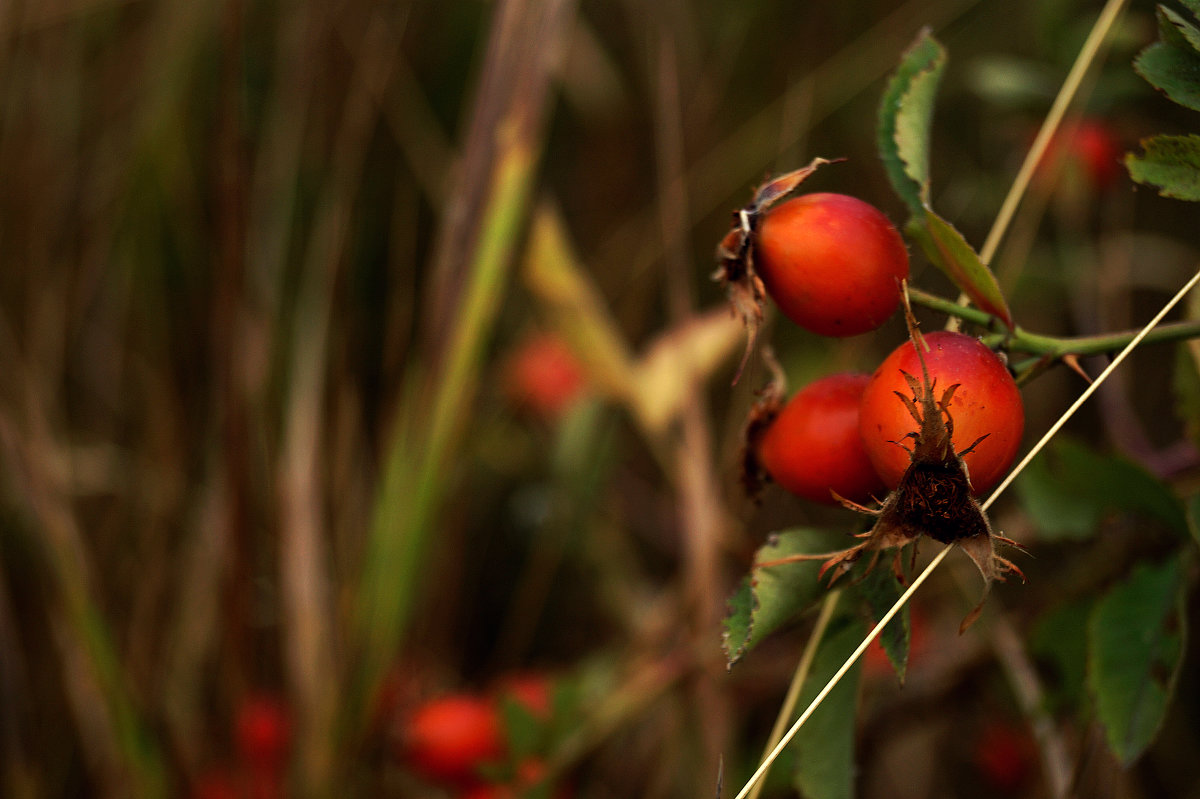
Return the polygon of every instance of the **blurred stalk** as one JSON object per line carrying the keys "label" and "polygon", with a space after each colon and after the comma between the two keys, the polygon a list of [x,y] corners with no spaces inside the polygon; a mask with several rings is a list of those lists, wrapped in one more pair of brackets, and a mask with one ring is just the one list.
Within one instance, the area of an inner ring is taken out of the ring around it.
{"label": "blurred stalk", "polygon": [[54,641],[59,649],[65,695],[74,714],[80,744],[89,761],[88,767],[107,796],[163,797],[167,794],[160,752],[139,717],[125,681],[122,664],[109,627],[93,598],[94,588],[83,532],[72,508],[68,469],[57,468],[71,461],[55,441],[44,412],[44,378],[23,367],[13,349],[5,347],[4,373],[25,389],[23,421],[16,419],[12,408],[0,408],[0,439],[7,462],[40,532],[54,586],[55,601],[49,611]]}
{"label": "blurred stalk", "polygon": [[548,79],[574,10],[573,0],[507,0],[497,3],[459,182],[444,214],[432,290],[425,303],[430,367],[412,366],[407,374],[399,412],[373,514],[356,615],[362,655],[347,720],[354,734],[367,719],[381,680],[406,633],[421,582],[427,544],[436,525],[436,512],[448,493],[454,455],[470,412],[484,345],[490,335],[508,279],[512,255],[529,213],[529,201],[541,144],[541,129]]}
{"label": "blurred stalk", "polygon": [[282,519],[280,561],[286,664],[299,724],[297,745],[300,782],[309,796],[329,796],[333,790],[336,713],[340,700],[331,643],[335,640],[332,615],[323,483],[323,467],[327,455],[325,423],[328,416],[325,397],[337,275],[347,257],[355,196],[360,187],[368,142],[379,120],[381,103],[398,56],[399,40],[379,11],[367,19],[357,38],[355,69],[333,145],[329,183],[312,227],[302,281],[297,298],[284,443],[279,465],[280,502]]}
{"label": "blurred stalk", "polygon": [[[725,599],[718,558],[724,510],[714,464],[710,414],[702,376],[694,373],[686,375],[689,384],[682,410],[680,427],[669,432],[684,551],[684,598],[691,613],[692,633],[699,640],[716,640]],[[688,242],[688,198],[686,194],[681,105],[673,20],[666,11],[658,15],[660,25],[656,71],[655,134],[660,220],[666,258],[667,307],[674,325],[681,325],[695,317],[692,258]],[[699,669],[692,685],[705,762],[717,763],[729,737],[730,706],[717,681],[724,676],[723,660],[716,646],[700,653]],[[697,769],[694,773],[700,788],[712,777]]]}

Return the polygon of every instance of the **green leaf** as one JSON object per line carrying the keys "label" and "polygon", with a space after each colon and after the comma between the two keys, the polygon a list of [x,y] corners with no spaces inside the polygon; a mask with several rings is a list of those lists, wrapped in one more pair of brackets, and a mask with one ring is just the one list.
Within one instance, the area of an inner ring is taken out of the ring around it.
{"label": "green leaf", "polygon": [[[728,602],[729,611],[726,618],[723,644],[729,667],[735,663],[762,640],[812,604],[826,591],[817,579],[821,560],[808,560],[774,566],[754,568]],[[828,532],[808,529],[795,529],[775,534],[756,554],[755,563],[767,563],[794,555],[832,552],[846,545],[846,538]]]}
{"label": "green leaf", "polygon": [[503,697],[500,703],[501,716],[510,753],[516,761],[544,752],[547,734],[547,724],[520,701],[511,697]]}
{"label": "green leaf", "polygon": [[877,144],[882,162],[894,189],[908,206],[912,214],[917,215],[928,201],[929,183],[929,142],[934,99],[946,61],[945,49],[924,28],[903,56],[882,97],[877,126]]}
{"label": "green leaf", "polygon": [[1059,436],[1042,456],[1034,461],[1017,482],[1017,488],[1025,508],[1038,526],[1039,534],[1044,540],[1082,540],[1093,536],[1103,513],[1120,512],[1158,521],[1182,538],[1188,535],[1187,517],[1181,502],[1169,488],[1139,464],[1118,456],[1103,455],[1068,437]]}
{"label": "green leaf", "polygon": [[1088,599],[1066,604],[1047,612],[1035,625],[1030,635],[1030,651],[1037,659],[1051,709],[1057,711],[1071,711],[1080,709],[1085,698],[1087,651],[1087,620],[1095,602]]}
{"label": "green leaf", "polygon": [[930,133],[936,94],[946,62],[946,51],[925,28],[904,54],[883,95],[877,122],[877,146],[886,172],[893,187],[909,208],[911,216],[907,231],[919,244],[933,263],[950,277],[959,288],[980,308],[1001,318],[1011,330],[1013,322],[1005,299],[994,276],[961,234],[930,209]]}
{"label": "green leaf", "polygon": [[[861,659],[848,671],[798,732],[794,741],[797,755],[795,786],[808,799],[851,799],[854,794],[854,737],[858,688],[861,671]],[[835,618],[817,652],[812,669],[803,689],[797,707],[802,713],[864,638],[865,630],[860,619],[848,615]]]}
{"label": "green leaf", "polygon": [[1158,11],[1160,39],[1140,52],[1133,62],[1134,69],[1146,80],[1175,102],[1195,110],[1200,110],[1200,53],[1196,45],[1200,40],[1200,31],[1176,13],[1160,5]]}
{"label": "green leaf", "polygon": [[1169,46],[1185,50],[1200,51],[1200,30],[1190,23],[1181,15],[1164,5],[1159,4],[1156,10],[1160,40]]}
{"label": "green leaf", "polygon": [[[868,606],[872,619],[877,620],[883,617],[903,593],[903,589],[892,570],[885,568],[875,568],[857,585]],[[906,603],[899,612],[880,633],[879,640],[901,684],[905,680],[911,635],[910,610]]]}
{"label": "green leaf", "polygon": [[[1200,201],[1200,136],[1191,135],[1159,135],[1143,139],[1140,143],[1145,154],[1126,153],[1125,163],[1132,179],[1139,183],[1156,187],[1161,196],[1192,201]],[[1196,67],[1200,71],[1200,61]]]}
{"label": "green leaf", "polygon": [[1011,329],[1015,327],[1004,296],[995,277],[961,233],[927,206],[907,224],[906,231],[922,248],[931,262],[947,275],[961,291],[965,292],[977,307],[1000,318]]}
{"label": "green leaf", "polygon": [[1096,605],[1088,624],[1088,685],[1095,698],[1098,717],[1105,729],[1109,746],[1122,763],[1128,765],[1144,752],[1155,736],[1167,711],[1177,678],[1184,650],[1184,589],[1179,558],[1173,558],[1160,565],[1143,565],[1136,569],[1127,581],[1116,586]]}
{"label": "green leaf", "polygon": [[1039,540],[1047,542],[1064,541],[1085,541],[1096,533],[1102,509],[1083,487],[1059,466],[1055,451],[1058,447],[1052,442],[1050,451],[1032,461],[1017,479],[1014,486],[1024,509],[1036,525]]}

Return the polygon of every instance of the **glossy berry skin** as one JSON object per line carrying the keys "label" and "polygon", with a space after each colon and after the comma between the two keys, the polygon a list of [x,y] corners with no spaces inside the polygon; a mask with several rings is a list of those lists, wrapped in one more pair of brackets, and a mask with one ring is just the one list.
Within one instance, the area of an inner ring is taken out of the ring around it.
{"label": "glossy berry skin", "polygon": [[865,374],[841,373],[822,378],[808,385],[793,396],[770,424],[758,443],[757,454],[759,462],[775,481],[788,491],[813,501],[832,505],[838,503],[830,491],[856,502],[864,503],[885,493],[885,487],[875,471],[863,445],[859,430],[860,402],[871,377]]}
{"label": "glossy berry skin", "polygon": [[[954,426],[952,441],[956,451],[961,452],[982,436],[988,436],[963,458],[976,496],[985,492],[1001,480],[1016,456],[1024,426],[1023,404],[1017,385],[1000,359],[977,339],[960,333],[940,331],[923,336],[929,348],[925,355],[935,399],[939,400],[947,387],[958,384],[948,408]],[[896,392],[911,398],[912,392],[901,372],[921,380],[921,365],[911,340],[898,347],[876,370],[863,394],[859,428],[869,459],[890,489],[895,487],[911,461],[907,450],[893,442],[910,443],[904,438],[918,426]]]}
{"label": "glossy berry skin", "polygon": [[458,784],[472,783],[479,776],[479,766],[502,759],[505,750],[502,725],[497,709],[492,701],[471,695],[446,695],[427,702],[418,708],[407,722],[402,743],[404,759],[414,770],[429,780]]}
{"label": "glossy berry skin", "polygon": [[778,308],[795,323],[817,334],[840,337],[850,336],[876,329],[895,311],[900,300],[899,282],[909,275],[909,258],[903,241],[893,225],[878,209],[856,198],[840,194],[818,193],[797,197],[770,209],[758,224],[754,246],[754,266]]}

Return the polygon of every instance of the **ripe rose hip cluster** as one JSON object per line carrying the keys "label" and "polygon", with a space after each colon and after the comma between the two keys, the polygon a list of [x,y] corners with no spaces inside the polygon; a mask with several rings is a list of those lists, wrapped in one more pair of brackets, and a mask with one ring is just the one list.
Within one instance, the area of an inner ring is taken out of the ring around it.
{"label": "ripe rose hip cluster", "polygon": [[444,695],[425,701],[406,716],[398,743],[398,754],[405,765],[429,784],[445,788],[461,799],[515,799],[526,796],[566,797],[565,788],[552,789],[548,784],[546,762],[535,755],[514,752],[505,727],[505,704],[512,703],[544,732],[553,719],[553,684],[542,674],[529,674],[507,678],[490,694],[460,693]]}
{"label": "ripe rose hip cluster", "polygon": [[[905,398],[914,393],[906,375],[919,378],[922,372],[914,345],[908,340],[888,356],[873,374],[841,373],[818,379],[784,401],[781,391],[769,392],[755,412],[748,430],[749,468],[797,495],[821,503],[838,504],[838,497],[864,504],[896,487],[911,460],[905,444],[919,425]],[[786,316],[805,329],[827,336],[852,336],[876,329],[897,310],[909,271],[908,252],[898,232],[881,211],[855,197],[822,193],[797,197],[764,210],[754,207],[742,249],[768,294]],[[978,339],[954,331],[926,334],[928,375],[937,387],[958,386],[945,410],[953,420],[952,445],[961,452],[982,436],[987,437],[963,456],[974,492],[979,495],[997,484],[1013,461],[1023,432],[1024,416],[1020,393],[1005,364]]]}

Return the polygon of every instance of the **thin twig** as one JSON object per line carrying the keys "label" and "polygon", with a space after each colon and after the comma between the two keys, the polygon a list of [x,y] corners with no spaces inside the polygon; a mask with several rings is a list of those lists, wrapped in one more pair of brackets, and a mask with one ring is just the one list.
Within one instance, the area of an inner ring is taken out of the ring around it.
{"label": "thin twig", "polygon": [[[1068,337],[1052,336],[1034,333],[1017,326],[1014,330],[982,336],[984,343],[993,348],[1000,346],[1009,351],[1061,359],[1069,355],[1080,356],[1103,354],[1116,351],[1127,345],[1141,330],[1132,329],[1100,334]],[[956,317],[988,329],[995,329],[1003,324],[998,317],[979,309],[961,306],[953,301],[909,286],[909,297],[915,304]],[[1200,321],[1181,321],[1159,326],[1144,338],[1145,343],[1165,343],[1200,338]]]}
{"label": "thin twig", "polygon": [[1050,142],[1056,132],[1086,73],[1128,0],[1108,0],[1080,51],[1070,71],[1043,122],[1014,180],[980,252],[981,259],[985,264],[991,261],[1025,192],[1035,170],[1041,161]]}
{"label": "thin twig", "polygon": [[[1083,79],[1125,5],[1126,0],[1108,0],[1087,38],[1043,122],[1004,200],[980,252],[980,259],[985,265],[990,264],[1036,169],[1057,130]],[[947,323],[947,329],[957,329],[959,321],[953,316]],[[966,304],[969,299],[964,292],[959,299],[960,304]]]}
{"label": "thin twig", "polygon": [[950,552],[951,547],[945,547],[929,563],[897,601],[871,630],[859,645],[827,683],[761,764],[734,799],[744,799],[752,788],[765,774],[775,760],[812,714],[873,641],[933,571]]}
{"label": "thin twig", "polygon": [[991,627],[992,645],[1021,707],[1022,713],[1030,724],[1040,751],[1044,773],[1053,799],[1065,799],[1068,795],[1071,779],[1071,761],[1065,744],[1044,704],[1044,694],[1036,670],[1020,638],[1009,621],[1004,616],[997,616]]}
{"label": "thin twig", "polygon": [[1046,445],[1078,409],[1104,382],[1108,377],[1142,341],[1200,280],[1200,269],[1188,281],[1114,358],[1113,360],[1081,394],[997,487],[981,507],[986,511],[1000,494]]}

